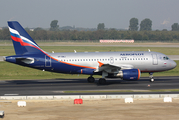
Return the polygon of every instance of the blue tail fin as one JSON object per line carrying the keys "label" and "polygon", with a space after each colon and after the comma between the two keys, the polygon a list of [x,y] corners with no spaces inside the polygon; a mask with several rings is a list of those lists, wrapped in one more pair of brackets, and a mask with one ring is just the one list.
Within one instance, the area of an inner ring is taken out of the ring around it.
{"label": "blue tail fin", "polygon": [[14,47],[14,48],[16,55],[31,54],[33,54],[44,53],[44,52],[37,44],[29,35],[20,24],[16,21],[8,21],[9,30],[10,32]]}

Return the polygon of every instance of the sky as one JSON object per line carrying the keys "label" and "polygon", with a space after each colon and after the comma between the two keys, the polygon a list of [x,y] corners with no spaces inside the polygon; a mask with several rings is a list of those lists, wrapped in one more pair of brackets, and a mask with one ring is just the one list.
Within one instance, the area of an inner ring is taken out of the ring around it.
{"label": "sky", "polygon": [[67,26],[71,26],[87,28],[97,28],[98,23],[104,23],[106,28],[128,29],[130,19],[134,17],[138,19],[139,23],[146,18],[152,19],[152,30],[160,29],[158,30],[166,29],[171,30],[171,25],[174,23],[179,23],[179,0],[0,0],[0,27],[4,27],[7,26],[7,21],[11,20],[12,21],[18,21],[24,27],[34,28],[35,27],[50,28],[50,24],[52,20],[58,20],[58,24],[60,27]]}

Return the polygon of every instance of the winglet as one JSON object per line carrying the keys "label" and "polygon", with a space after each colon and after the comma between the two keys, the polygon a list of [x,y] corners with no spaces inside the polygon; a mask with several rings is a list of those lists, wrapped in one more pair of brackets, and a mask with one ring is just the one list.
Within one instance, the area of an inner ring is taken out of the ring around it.
{"label": "winglet", "polygon": [[103,66],[104,64],[98,61],[99,65],[99,67]]}

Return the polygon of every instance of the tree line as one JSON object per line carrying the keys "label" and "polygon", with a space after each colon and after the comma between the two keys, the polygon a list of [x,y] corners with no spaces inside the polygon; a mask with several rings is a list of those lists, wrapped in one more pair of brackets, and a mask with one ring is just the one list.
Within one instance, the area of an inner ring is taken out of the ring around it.
{"label": "tree line", "polygon": [[[178,42],[179,40],[179,27],[178,23],[174,23],[171,27],[172,27],[172,30],[170,31],[165,30],[159,31],[160,30],[152,31],[151,26],[152,28],[152,21],[149,19],[144,19],[140,24],[140,30],[138,24],[138,19],[136,18],[131,18],[129,22],[130,23],[129,28],[130,29],[125,31],[123,30],[109,29],[105,29],[105,27],[104,23],[99,23],[97,26],[97,30],[93,31],[87,31],[67,30],[59,30],[58,20],[53,20],[50,25],[51,26],[49,30],[45,30],[41,28],[37,28],[33,30],[27,29],[26,30],[33,39],[38,40],[63,40],[90,40],[109,39],[133,39],[136,41],[149,41],[156,42],[154,41],[167,42]],[[8,28],[3,28],[5,29],[0,30],[0,40],[11,40],[10,35]],[[139,28],[139,32],[138,30]]]}
{"label": "tree line", "polygon": [[[133,39],[136,41],[149,41],[155,42],[153,41],[168,42],[178,42],[179,40],[179,32],[177,31],[118,31],[114,29],[115,30],[106,30],[88,31],[76,31],[78,30],[70,31],[51,31],[43,30],[31,31],[27,31],[32,38],[36,40],[76,40],[90,40],[109,39]],[[4,30],[0,30],[0,40],[11,40],[10,36],[9,31],[8,29],[2,29]]]}

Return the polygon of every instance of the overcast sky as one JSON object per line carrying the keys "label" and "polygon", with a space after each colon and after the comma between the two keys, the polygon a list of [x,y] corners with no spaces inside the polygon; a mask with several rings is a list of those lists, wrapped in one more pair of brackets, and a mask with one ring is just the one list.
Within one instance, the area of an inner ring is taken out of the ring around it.
{"label": "overcast sky", "polygon": [[58,20],[58,25],[62,27],[63,26],[70,26],[90,28],[96,28],[98,23],[104,23],[106,28],[110,28],[127,29],[129,26],[129,20],[134,17],[139,19],[139,24],[143,19],[148,18],[152,20],[152,30],[161,29],[159,30],[166,29],[171,30],[171,25],[174,23],[179,23],[179,0],[0,0],[0,27],[7,26],[7,21],[12,20],[19,21],[23,27],[30,27],[28,28],[36,27],[49,28],[52,20]]}

